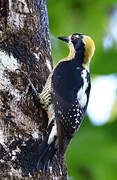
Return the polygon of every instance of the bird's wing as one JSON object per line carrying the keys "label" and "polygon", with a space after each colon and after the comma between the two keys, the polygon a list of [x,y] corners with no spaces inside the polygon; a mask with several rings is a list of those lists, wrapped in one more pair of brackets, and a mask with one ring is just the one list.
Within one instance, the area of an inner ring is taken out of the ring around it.
{"label": "bird's wing", "polygon": [[[57,67],[55,69],[52,78],[52,90],[53,88],[52,95],[52,100],[54,105],[55,115],[57,126],[58,135],[59,145],[59,151],[64,154],[65,151],[67,147],[67,145],[64,141],[68,142],[74,134],[78,128],[80,124],[83,117],[82,117],[84,113],[80,110],[80,106],[78,101],[77,98],[77,93],[83,84],[83,81],[81,77],[81,71],[82,71],[79,67],[76,72],[75,70],[74,72],[74,68],[78,68],[73,66],[72,65],[70,61],[66,62],[63,62],[59,63]],[[67,139],[67,140],[64,139],[68,138]],[[63,145],[66,144],[66,146]]]}
{"label": "bird's wing", "polygon": [[[52,93],[53,98],[53,102],[55,111],[55,115],[63,125],[69,135],[72,136],[79,125],[82,118],[82,111],[80,110],[80,106],[78,101],[77,98],[77,93],[78,91],[81,87],[83,83],[83,81],[81,77],[81,70],[80,68],[76,71],[73,69],[77,67],[73,67],[69,62],[63,62],[59,64],[54,71],[54,73],[52,77],[52,83],[53,95]],[[75,75],[74,73],[75,72]]]}
{"label": "bird's wing", "polygon": [[56,94],[66,102],[71,102],[76,98],[78,90],[80,89],[83,84],[83,81],[81,77],[82,69],[77,67],[72,64],[72,61],[66,61],[58,64],[54,71],[52,78],[52,86],[53,90],[55,93]]}

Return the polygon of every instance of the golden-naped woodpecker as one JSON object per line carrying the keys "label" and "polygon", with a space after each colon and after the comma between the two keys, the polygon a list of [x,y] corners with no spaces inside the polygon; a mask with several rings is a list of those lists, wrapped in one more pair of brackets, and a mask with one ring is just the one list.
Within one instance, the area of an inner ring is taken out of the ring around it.
{"label": "golden-naped woodpecker", "polygon": [[[37,165],[37,169],[43,170],[47,170],[48,167],[57,149],[64,155],[68,145],[75,134],[78,130],[84,117],[87,108],[90,92],[90,86],[91,88],[90,79],[89,64],[94,53],[95,49],[94,41],[88,35],[76,33],[67,37],[59,37],[59,39],[67,43],[69,48],[69,55],[65,58],[59,61],[59,62],[50,74],[42,91],[38,96],[41,105],[46,111],[48,115],[48,126],[51,126],[51,129],[47,136],[40,145],[38,149],[39,153],[39,159]],[[38,94],[31,83],[32,88],[36,95]]]}

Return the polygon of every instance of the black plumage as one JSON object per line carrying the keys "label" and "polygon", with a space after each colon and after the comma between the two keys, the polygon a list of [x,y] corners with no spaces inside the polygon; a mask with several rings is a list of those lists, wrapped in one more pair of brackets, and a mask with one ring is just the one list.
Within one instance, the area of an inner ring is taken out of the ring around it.
{"label": "black plumage", "polygon": [[68,61],[64,61],[59,63],[54,71],[52,78],[53,100],[53,101],[55,112],[56,117],[60,120],[65,129],[68,133],[68,135],[72,137],[77,130],[80,125],[83,118],[86,110],[89,97],[90,89],[90,75],[88,71],[86,71],[87,75],[86,80],[87,78],[88,86],[86,90],[87,100],[85,107],[84,105],[84,108],[81,107],[77,98],[77,94],[80,89],[83,85],[83,79],[81,76],[82,72],[84,68],[80,65],[76,62],[78,62],[77,59],[73,59],[75,60]]}

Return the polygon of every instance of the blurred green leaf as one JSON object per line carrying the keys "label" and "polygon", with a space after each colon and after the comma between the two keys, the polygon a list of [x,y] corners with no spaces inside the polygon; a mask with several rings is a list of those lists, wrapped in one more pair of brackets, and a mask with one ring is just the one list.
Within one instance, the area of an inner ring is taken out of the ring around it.
{"label": "blurred green leaf", "polygon": [[117,121],[111,124],[107,124],[104,126],[99,127],[91,125],[88,120],[85,119],[79,131],[73,140],[70,147],[69,148],[67,154],[67,162],[69,173],[69,175],[74,177],[74,180],[116,180],[117,176],[117,168],[116,170],[117,164],[117,139],[116,141],[117,134],[116,132],[117,128]]}

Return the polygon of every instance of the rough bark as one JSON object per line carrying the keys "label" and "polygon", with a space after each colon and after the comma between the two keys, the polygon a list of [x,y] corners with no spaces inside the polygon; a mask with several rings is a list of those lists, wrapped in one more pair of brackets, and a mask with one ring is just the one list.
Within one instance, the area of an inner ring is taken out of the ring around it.
{"label": "rough bark", "polygon": [[45,111],[41,108],[36,100],[32,94],[31,89],[27,87],[27,83],[26,80],[20,72],[15,70],[19,68],[28,73],[29,76],[32,81],[38,92],[42,92],[41,91],[52,68],[51,50],[50,47],[49,30],[48,17],[45,0],[1,0],[0,3],[0,178],[3,179],[46,179],[59,179],[60,175],[60,169],[57,157],[55,156],[51,165],[55,169],[56,175],[51,171],[43,175],[41,172],[36,172],[35,166],[37,162],[37,158],[35,155],[35,150],[38,145],[42,140],[46,132],[47,122],[47,116]]}

